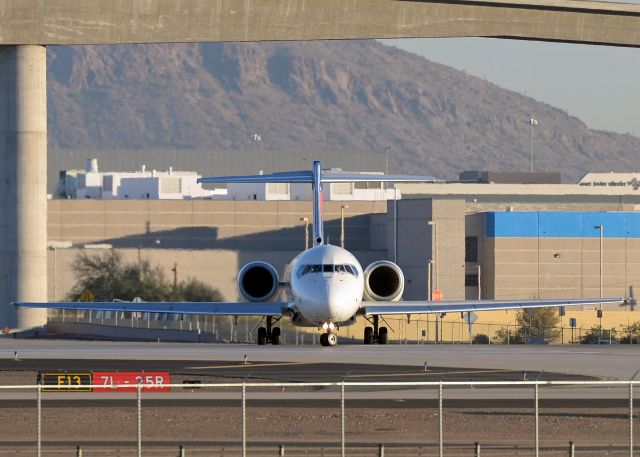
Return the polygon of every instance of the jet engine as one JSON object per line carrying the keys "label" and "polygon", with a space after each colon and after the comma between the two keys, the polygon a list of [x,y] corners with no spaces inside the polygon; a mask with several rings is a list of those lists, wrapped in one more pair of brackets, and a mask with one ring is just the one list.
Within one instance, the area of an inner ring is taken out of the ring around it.
{"label": "jet engine", "polygon": [[364,274],[365,289],[364,296],[365,300],[384,301],[399,301],[404,291],[404,276],[399,266],[392,262],[385,260],[381,260],[371,264],[365,269]]}
{"label": "jet engine", "polygon": [[258,261],[247,263],[240,271],[237,282],[240,295],[250,302],[263,302],[271,300],[278,294],[279,278],[277,271],[272,265],[266,262]]}

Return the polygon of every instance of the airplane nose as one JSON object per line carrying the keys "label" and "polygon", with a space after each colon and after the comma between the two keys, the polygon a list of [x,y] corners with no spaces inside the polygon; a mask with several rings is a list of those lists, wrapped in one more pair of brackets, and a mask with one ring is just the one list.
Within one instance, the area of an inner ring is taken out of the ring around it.
{"label": "airplane nose", "polygon": [[304,304],[303,314],[309,319],[313,321],[324,322],[341,322],[350,319],[356,311],[357,305],[353,291],[341,281],[335,281],[335,278],[328,277],[324,277],[313,283],[313,288],[309,288],[300,294],[301,299]]}
{"label": "airplane nose", "polygon": [[352,304],[352,300],[350,292],[341,287],[328,287],[326,291],[326,297],[328,309],[331,316],[336,320],[346,320],[352,316],[345,314],[350,314],[349,310]]}

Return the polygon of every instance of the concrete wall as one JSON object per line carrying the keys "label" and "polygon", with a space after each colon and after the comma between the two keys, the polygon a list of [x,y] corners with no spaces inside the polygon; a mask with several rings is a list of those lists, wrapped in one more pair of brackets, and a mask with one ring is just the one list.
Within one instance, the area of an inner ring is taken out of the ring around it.
{"label": "concrete wall", "polygon": [[40,0],[4,0],[0,16],[0,44],[102,44],[168,42],[294,40],[437,37],[453,37],[457,36],[513,38],[636,46],[640,45],[640,9],[637,5],[565,0],[548,0],[536,1],[514,0],[503,2],[478,1],[473,3],[376,0],[349,2],[342,0],[229,0],[209,1],[175,0],[168,2],[161,0],[113,0],[106,4],[98,0],[79,2],[72,0],[47,0],[45,8]]}
{"label": "concrete wall", "polygon": [[[48,236],[50,240],[71,241],[75,244],[98,243],[111,243],[117,248],[144,248],[199,249],[290,250],[304,247],[304,222],[299,221],[301,217],[312,217],[310,201],[281,201],[273,202],[192,200],[188,201],[154,201],[150,200],[110,201],[50,200],[49,206]],[[386,202],[349,202],[349,208],[345,210],[345,228],[348,248],[356,250],[370,249],[370,215],[386,211]],[[324,207],[326,234],[331,242],[338,243],[340,230],[340,202],[325,202]]]}
{"label": "concrete wall", "polygon": [[[464,299],[464,273],[465,269],[464,258],[464,200],[440,200],[422,199],[420,200],[402,200],[397,202],[397,217],[394,218],[394,203],[390,201],[389,208],[387,238],[389,258],[393,260],[394,238],[397,230],[397,262],[404,272],[406,281],[404,299],[423,300],[428,296],[428,279],[427,264],[432,261],[431,281],[432,290],[438,289],[444,292],[444,299]],[[428,225],[428,221],[435,221],[435,225]]]}
{"label": "concrete wall", "polygon": [[[485,260],[484,269],[488,274],[493,273],[493,280],[487,278],[487,290],[488,298],[541,298],[600,297],[600,245],[597,239],[534,238],[500,238],[487,240],[488,250],[495,254]],[[604,239],[603,244],[603,295],[607,297],[629,296],[631,286],[636,292],[640,286],[640,239]]]}
{"label": "concrete wall", "polygon": [[435,239],[437,253],[434,252],[435,267],[434,276],[434,290],[439,289],[443,291],[445,300],[459,300],[465,298],[464,278],[465,274],[465,204],[463,200],[440,199],[433,200],[432,217],[436,224],[433,235]]}
{"label": "concrete wall", "polygon": [[[640,285],[640,216],[636,213],[498,213],[503,222],[496,220],[494,229],[485,227],[485,256],[484,269],[489,275],[487,298],[568,298],[572,297],[595,298],[600,296],[600,258],[602,254],[602,294],[606,297],[629,297]],[[600,239],[594,224],[602,224],[605,228],[601,248]],[[512,218],[516,225],[510,226]],[[499,223],[505,228],[498,228]]]}
{"label": "concrete wall", "polygon": [[[50,281],[48,291],[49,299],[63,300],[75,283],[71,264],[84,244],[107,243],[122,254],[126,262],[136,262],[139,247],[143,258],[162,267],[168,276],[172,276],[171,270],[177,262],[179,279],[193,277],[220,289],[226,299],[237,300],[236,277],[240,267],[249,261],[262,260],[272,263],[282,274],[285,265],[304,248],[304,224],[299,217],[311,217],[311,202],[265,202],[193,200],[189,201],[158,201],[136,200],[128,201],[98,200],[50,200],[49,205],[48,231],[50,240],[73,242],[74,248],[50,250],[48,261]],[[351,202],[345,212],[345,246],[354,252],[363,265],[387,257],[384,247],[371,245],[372,232],[369,218],[386,210],[386,202]],[[324,202],[325,229],[330,241],[338,243],[340,230],[340,202]]]}

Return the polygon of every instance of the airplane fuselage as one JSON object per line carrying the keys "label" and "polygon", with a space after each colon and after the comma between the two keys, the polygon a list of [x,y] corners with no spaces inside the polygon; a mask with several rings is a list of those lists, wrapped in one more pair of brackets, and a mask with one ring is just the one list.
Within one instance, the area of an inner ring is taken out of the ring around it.
{"label": "airplane fuselage", "polygon": [[285,277],[289,285],[287,292],[290,305],[294,311],[292,323],[303,326],[322,326],[326,324],[330,326],[348,325],[354,322],[354,317],[362,302],[364,289],[364,275],[362,267],[356,258],[348,251],[340,247],[329,245],[318,245],[303,252],[294,258],[285,272]]}

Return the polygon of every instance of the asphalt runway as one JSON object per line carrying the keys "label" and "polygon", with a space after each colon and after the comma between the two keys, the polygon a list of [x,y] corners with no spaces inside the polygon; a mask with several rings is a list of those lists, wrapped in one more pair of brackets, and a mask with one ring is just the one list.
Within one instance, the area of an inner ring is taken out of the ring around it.
{"label": "asphalt runway", "polygon": [[[26,340],[0,337],[0,360],[13,360],[16,351],[23,364],[32,359],[80,361],[84,360],[153,361],[186,361],[199,362],[189,366],[205,366],[227,362],[231,365],[243,362],[245,354],[252,369],[260,363],[282,363],[286,365],[257,368],[264,373],[269,369],[273,376],[283,371],[299,377],[312,372],[315,365],[314,382],[323,374],[323,369],[332,369],[340,381],[346,372],[355,377],[359,373],[370,377],[379,372],[385,377],[385,370],[401,373],[422,369],[425,362],[436,373],[435,368],[470,378],[483,374],[461,373],[461,371],[488,371],[485,376],[492,375],[496,380],[513,373],[550,373],[578,377],[583,376],[614,380],[629,380],[640,370],[640,345],[590,346],[586,345],[564,346],[534,345],[527,346],[465,345],[347,345],[330,348],[315,346],[263,346],[240,344],[212,344],[74,341],[66,340]],[[405,379],[410,377],[408,373],[403,375]],[[359,365],[358,369],[348,367]],[[338,364],[346,367],[338,369]]]}
{"label": "asphalt runway", "polygon": [[163,360],[55,359],[0,359],[0,373],[22,371],[57,372],[139,371],[169,371],[171,375],[192,376],[202,382],[291,382],[295,383],[308,382],[338,382],[342,381],[365,382],[442,381],[482,381],[535,379],[540,380],[597,380],[594,377],[547,372],[526,372],[500,369],[464,368],[432,366],[423,367],[395,365],[345,363],[305,362],[250,362]]}
{"label": "asphalt runway", "polygon": [[[28,372],[36,383],[35,372],[58,373],[80,373],[104,371],[169,371],[174,383],[183,383],[184,388],[173,388],[171,393],[145,393],[145,405],[160,405],[178,400],[182,406],[197,407],[238,406],[237,389],[201,389],[199,383],[282,383],[355,382],[483,381],[536,379],[553,380],[596,380],[592,377],[540,372],[523,373],[511,370],[491,369],[474,369],[450,367],[426,367],[369,364],[300,362],[249,362],[164,360],[50,359],[2,359],[0,363],[0,384],[2,384],[2,374]],[[396,386],[349,386],[349,407],[370,407],[373,401],[377,407],[397,408],[414,407],[436,407],[435,388],[426,389],[422,386],[402,387],[403,395]],[[336,407],[338,387],[332,386],[297,392],[295,388],[283,389],[279,392],[272,389],[253,388],[250,402],[264,407],[301,406]],[[113,407],[130,405],[133,394],[112,392],[100,395],[80,392],[46,392],[44,399],[45,403],[67,406],[95,406],[99,403]],[[483,388],[469,393],[464,390],[448,396],[447,407],[467,407],[471,399],[475,407],[496,406],[495,397],[504,397],[498,394],[499,389]],[[26,407],[33,406],[35,392],[0,392],[0,407]],[[529,391],[512,390],[509,394],[509,407],[522,406],[531,404]],[[549,399],[549,405],[558,404],[557,400]],[[410,389],[419,391],[405,395]]]}
{"label": "asphalt runway", "polygon": [[[236,344],[203,344],[106,342],[56,340],[28,340],[0,338],[0,384],[8,384],[1,380],[2,373],[48,371],[166,371],[179,376],[177,383],[191,378],[204,383],[275,382],[365,382],[462,381],[467,382],[521,380],[629,380],[640,368],[640,346],[523,346],[407,345],[369,346],[349,345],[327,348],[316,346],[263,346]],[[387,407],[409,400],[415,405],[432,403],[438,389],[421,387],[349,387],[348,397],[349,402],[385,402]],[[484,401],[493,402],[507,400],[528,403],[532,397],[532,387],[505,388],[501,387],[466,388],[447,388],[446,398],[448,402],[470,402],[482,407]],[[557,402],[590,399],[589,405],[595,406],[598,401],[620,401],[628,396],[625,389],[610,387],[552,387],[541,392],[541,401]],[[290,401],[312,404],[337,398],[335,387],[312,392],[289,389],[283,393],[253,390],[251,400],[273,406]],[[179,401],[208,404],[235,403],[238,392],[220,391],[199,391],[187,392],[177,388],[169,394],[145,393],[145,401]],[[0,400],[32,401],[33,392],[18,395],[0,391]],[[48,399],[81,399],[83,394],[76,392],[50,394]],[[132,394],[111,393],[108,399],[128,401]]]}

